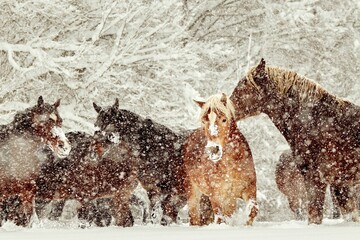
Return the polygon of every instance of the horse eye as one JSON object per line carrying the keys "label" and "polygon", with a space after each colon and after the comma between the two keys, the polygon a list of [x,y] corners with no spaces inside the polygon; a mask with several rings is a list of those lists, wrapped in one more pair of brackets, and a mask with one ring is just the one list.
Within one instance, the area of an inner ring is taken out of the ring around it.
{"label": "horse eye", "polygon": [[221,121],[224,123],[227,121],[225,118]]}

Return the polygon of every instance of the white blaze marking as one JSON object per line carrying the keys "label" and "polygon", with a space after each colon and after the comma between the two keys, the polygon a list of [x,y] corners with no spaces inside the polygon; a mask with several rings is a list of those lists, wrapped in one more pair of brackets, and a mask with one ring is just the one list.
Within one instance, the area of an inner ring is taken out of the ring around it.
{"label": "white blaze marking", "polygon": [[120,138],[119,133],[112,133],[108,136],[108,140],[113,143],[118,144],[120,142]]}
{"label": "white blaze marking", "polygon": [[218,131],[218,127],[215,123],[215,121],[217,117],[217,116],[214,112],[210,112],[210,114],[208,116],[210,125],[209,128],[210,135],[215,136],[217,136],[219,132]]}
{"label": "white blaze marking", "polygon": [[[63,147],[59,148],[57,148],[55,152],[60,158],[64,158],[69,155],[69,154],[71,150],[71,146],[63,131],[60,127],[55,126],[55,127],[52,128],[51,133],[52,133],[54,137],[58,137],[60,141],[64,142],[63,143]],[[52,148],[51,145],[50,147]]]}
{"label": "white blaze marking", "polygon": [[67,139],[65,135],[65,134],[62,129],[56,126],[52,128],[51,133],[54,135],[52,136],[59,137],[59,139],[65,141],[63,140],[67,140]]}
{"label": "white blaze marking", "polygon": [[56,122],[57,121],[57,117],[55,113],[51,113],[49,116],[49,118],[55,121]]}

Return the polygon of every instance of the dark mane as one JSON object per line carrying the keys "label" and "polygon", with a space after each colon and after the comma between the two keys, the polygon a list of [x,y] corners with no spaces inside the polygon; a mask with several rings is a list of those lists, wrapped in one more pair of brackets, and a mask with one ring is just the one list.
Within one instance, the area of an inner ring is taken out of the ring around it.
{"label": "dark mane", "polygon": [[35,114],[39,114],[50,113],[54,112],[59,120],[62,121],[58,113],[56,108],[52,105],[48,103],[42,103],[44,104],[34,106],[26,109],[23,111],[16,113],[13,120],[10,124],[11,125],[13,129],[12,130],[17,133],[29,132],[33,131],[33,118]]}
{"label": "dark mane", "polygon": [[125,109],[119,109],[118,99],[114,105],[109,107],[100,107],[94,103],[94,107],[98,114],[95,126],[99,127],[102,133],[114,144],[118,143],[115,139],[128,143],[132,153],[137,160],[134,163],[137,170],[137,178],[149,196],[151,208],[153,209],[157,206],[159,199],[162,199],[161,207],[164,211],[164,215],[168,216],[170,219],[164,218],[160,221],[176,221],[177,214],[180,208],[185,205],[184,179],[183,158],[183,149],[185,138],[182,134],[177,134],[168,127],[164,125]]}

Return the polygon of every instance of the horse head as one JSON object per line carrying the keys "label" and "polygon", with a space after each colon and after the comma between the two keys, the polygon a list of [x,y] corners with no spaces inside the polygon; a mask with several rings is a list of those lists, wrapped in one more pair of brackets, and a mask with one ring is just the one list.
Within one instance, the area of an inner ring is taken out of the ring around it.
{"label": "horse head", "polygon": [[112,106],[105,107],[101,107],[94,103],[93,102],[93,106],[98,115],[96,119],[95,126],[101,133],[107,137],[108,141],[115,143],[119,143],[121,137],[129,138],[134,141],[137,137],[139,128],[143,127],[142,124],[143,121],[139,122],[141,117],[134,113],[124,109],[119,109],[119,101],[117,98]]}
{"label": "horse head", "polygon": [[228,137],[232,127],[236,124],[234,121],[234,114],[235,114],[233,105],[229,98],[223,93],[222,95],[214,95],[209,98],[206,102],[196,101],[197,105],[202,108],[200,118],[205,135],[208,141],[204,151],[208,154],[210,160],[215,161],[215,162],[221,159],[222,155],[222,150],[225,146]]}
{"label": "horse head", "polygon": [[58,108],[60,104],[60,99],[53,104],[52,105],[44,102],[44,101],[41,95],[38,99],[37,104],[21,113],[16,114],[13,123],[15,130],[22,132],[29,131],[33,134],[41,138],[41,140],[47,144],[53,152],[55,152],[58,157],[63,158],[67,156],[70,152],[71,146],[62,129],[62,119],[58,112]]}
{"label": "horse head", "polygon": [[230,97],[231,101],[236,102],[235,108],[236,112],[236,120],[242,119],[260,114],[263,110],[262,108],[267,100],[268,95],[266,89],[268,82],[268,76],[266,71],[265,60],[262,58],[260,62],[257,66],[250,69],[245,77],[244,77],[239,81],[237,86],[234,91]]}

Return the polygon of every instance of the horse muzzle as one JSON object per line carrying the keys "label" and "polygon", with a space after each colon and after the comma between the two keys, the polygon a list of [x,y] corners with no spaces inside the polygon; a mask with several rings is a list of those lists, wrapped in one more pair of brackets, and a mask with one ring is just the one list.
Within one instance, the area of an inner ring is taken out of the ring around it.
{"label": "horse muzzle", "polygon": [[205,147],[205,152],[208,156],[209,160],[214,161],[212,162],[216,162],[220,160],[221,160],[223,152],[222,150],[222,146],[220,144],[210,141],[208,141],[207,145]]}
{"label": "horse muzzle", "polygon": [[70,153],[71,149],[71,145],[69,141],[62,130],[62,129],[58,127],[54,127],[51,132],[54,139],[55,140],[49,141],[48,145],[50,146],[50,147],[56,154],[59,158],[63,158],[67,157]]}
{"label": "horse muzzle", "polygon": [[63,159],[64,158],[65,158],[69,155],[71,150],[71,146],[69,142],[67,141],[63,142],[65,143],[59,143],[57,149],[56,151],[55,149],[55,152],[59,158]]}

